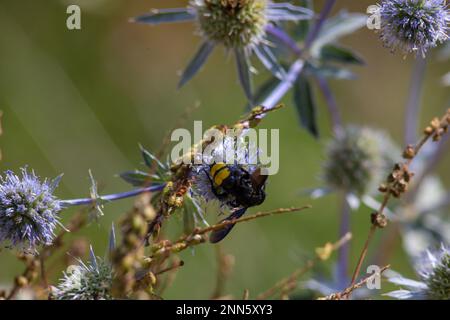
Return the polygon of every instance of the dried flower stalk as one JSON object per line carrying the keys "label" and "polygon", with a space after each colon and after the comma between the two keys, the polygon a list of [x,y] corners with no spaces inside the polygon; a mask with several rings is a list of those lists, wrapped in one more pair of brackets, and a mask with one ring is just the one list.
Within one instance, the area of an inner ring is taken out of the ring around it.
{"label": "dried flower stalk", "polygon": [[393,170],[388,177],[386,183],[382,184],[379,189],[380,192],[384,193],[384,198],[378,211],[371,214],[371,225],[368,236],[361,253],[356,267],[352,277],[351,285],[355,284],[368,250],[369,245],[377,228],[383,228],[387,226],[387,220],[383,212],[386,207],[388,202],[392,196],[398,198],[402,196],[407,191],[414,173],[410,172],[409,166],[413,160],[417,155],[425,143],[430,139],[434,141],[440,141],[444,134],[448,132],[450,121],[450,109],[448,109],[443,117],[439,118],[434,118],[426,128],[425,128],[423,136],[415,145],[408,145],[403,152],[403,157],[405,161],[396,164]]}

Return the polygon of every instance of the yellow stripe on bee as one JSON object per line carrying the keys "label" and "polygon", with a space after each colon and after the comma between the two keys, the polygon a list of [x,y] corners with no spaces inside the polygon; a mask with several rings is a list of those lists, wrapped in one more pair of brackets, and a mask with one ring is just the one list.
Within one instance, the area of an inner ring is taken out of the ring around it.
{"label": "yellow stripe on bee", "polygon": [[218,163],[217,163],[212,166],[210,170],[211,177],[214,177],[217,171],[221,170],[224,167],[226,167],[226,164],[222,162]]}
{"label": "yellow stripe on bee", "polygon": [[213,178],[214,183],[219,186],[220,186],[225,179],[230,176],[230,172],[225,163],[218,163],[213,165],[210,171],[210,173]]}
{"label": "yellow stripe on bee", "polygon": [[226,168],[216,173],[216,174],[214,178],[214,182],[219,186],[222,184],[223,180],[224,180],[230,176],[230,172],[228,168]]}

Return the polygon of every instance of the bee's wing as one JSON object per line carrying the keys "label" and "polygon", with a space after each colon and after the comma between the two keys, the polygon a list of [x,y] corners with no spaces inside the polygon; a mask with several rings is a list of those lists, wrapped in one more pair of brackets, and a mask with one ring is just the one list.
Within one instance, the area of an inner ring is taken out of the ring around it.
{"label": "bee's wing", "polygon": [[[212,243],[216,243],[224,239],[232,229],[233,228],[235,224],[229,224],[223,228],[212,232],[209,237],[209,241]],[[239,219],[246,211],[247,209],[246,207],[233,211],[227,218],[226,218],[221,221],[221,222],[226,221],[230,221],[235,219]]]}

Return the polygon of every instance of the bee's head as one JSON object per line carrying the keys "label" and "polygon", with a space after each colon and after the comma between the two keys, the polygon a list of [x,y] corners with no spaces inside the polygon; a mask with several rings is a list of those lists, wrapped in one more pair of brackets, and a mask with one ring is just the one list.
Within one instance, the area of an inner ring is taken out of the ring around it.
{"label": "bee's head", "polygon": [[252,185],[255,190],[259,190],[263,188],[264,187],[268,177],[268,175],[265,175],[261,174],[261,168],[257,168],[250,176],[250,180]]}

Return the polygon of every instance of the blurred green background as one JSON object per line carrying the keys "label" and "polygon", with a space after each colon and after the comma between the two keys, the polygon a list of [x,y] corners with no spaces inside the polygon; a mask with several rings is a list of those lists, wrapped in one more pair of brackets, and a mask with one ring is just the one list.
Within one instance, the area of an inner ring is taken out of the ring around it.
{"label": "blurred green background", "polygon": [[[0,108],[3,112],[3,134],[0,138],[3,157],[0,163],[1,171],[28,166],[44,177],[53,177],[63,172],[64,178],[56,194],[62,198],[88,196],[88,169],[92,170],[101,187],[102,194],[128,190],[129,186],[114,175],[123,171],[140,167],[139,143],[154,151],[159,150],[162,140],[179,121],[185,109],[201,103],[184,125],[191,130],[193,120],[204,120],[204,127],[221,123],[233,123],[243,113],[244,97],[238,85],[233,59],[227,57],[224,50],[216,50],[201,73],[181,91],[175,91],[180,71],[186,65],[202,39],[194,36],[195,28],[191,23],[152,27],[128,23],[129,18],[156,8],[184,6],[188,1],[160,0],[45,0],[37,1],[15,0],[0,0]],[[313,209],[306,212],[262,219],[238,226],[223,244],[224,251],[235,256],[235,266],[225,291],[239,298],[246,287],[254,296],[303,264],[318,246],[337,239],[339,200],[333,196],[315,201],[299,196],[300,190],[320,185],[318,177],[323,156],[323,145],[330,133],[328,116],[323,100],[318,100],[321,139],[317,142],[300,127],[291,99],[286,97],[286,108],[267,117],[262,127],[280,129],[280,172],[270,179],[267,189],[268,197],[261,209],[296,206],[312,203]],[[364,28],[343,40],[345,44],[360,52],[368,64],[355,70],[359,77],[356,81],[331,82],[345,121],[386,129],[398,142],[402,142],[404,108],[414,58],[391,54],[381,45],[376,34]],[[164,298],[208,298],[214,288],[217,269],[214,246],[206,244],[180,254],[186,265],[181,268],[173,285],[165,294]],[[428,65],[423,100],[422,125],[433,116],[441,114],[449,98],[448,91],[440,85],[440,77],[449,70],[449,63],[432,59]],[[92,223],[76,236],[86,237],[100,255],[105,251],[109,228],[133,203],[129,199],[107,205],[104,216],[98,223]],[[351,216],[354,238],[351,245],[353,267],[367,233],[369,209],[363,208]],[[23,267],[7,249],[0,252],[0,283],[10,283]],[[66,6],[77,3],[82,9],[82,30],[72,32],[66,28]],[[391,265],[396,270],[412,276],[407,259],[397,241]],[[363,13],[373,0],[338,0],[335,10],[346,9]],[[441,176],[450,187],[448,153],[438,169]],[[175,235],[181,231],[181,220],[174,217],[171,222],[169,234]],[[61,213],[65,222],[74,211],[68,210]],[[212,212],[207,216],[210,222],[219,218]],[[320,8],[322,1],[315,1],[316,8]],[[331,268],[332,260],[323,267]]]}

